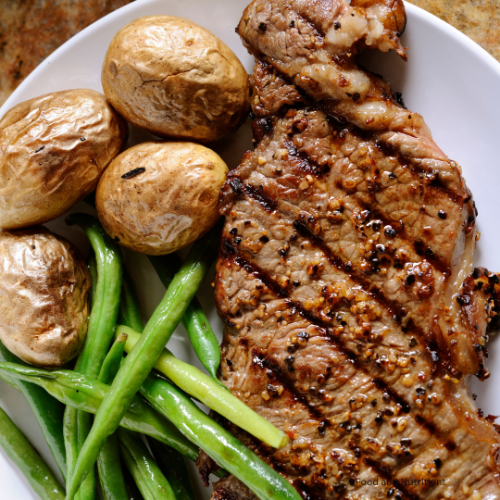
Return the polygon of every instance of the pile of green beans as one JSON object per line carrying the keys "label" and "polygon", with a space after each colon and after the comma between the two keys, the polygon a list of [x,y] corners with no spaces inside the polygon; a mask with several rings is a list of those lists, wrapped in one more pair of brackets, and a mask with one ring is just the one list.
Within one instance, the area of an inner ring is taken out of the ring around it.
{"label": "pile of green beans", "polygon": [[[120,248],[113,242],[105,232],[96,217],[86,214],[73,214],[65,220],[70,225],[77,224],[84,230],[91,243],[94,254],[95,264],[91,259],[91,272],[94,276],[92,287],[92,308],[90,316],[86,342],[75,366],[75,371],[85,374],[93,378],[97,378],[113,336],[118,315],[122,282],[122,261]],[[79,412],[73,408],[69,407],[65,410],[64,423],[64,432],[67,460],[67,481],[70,482],[77,460],[86,438],[92,427],[92,416],[85,412]],[[79,492],[80,500],[96,500],[96,480],[93,468],[88,477],[82,484]]]}
{"label": "pile of green beans", "polygon": [[[141,393],[155,409],[166,417],[162,422],[148,404],[136,396],[121,422],[123,428],[145,433],[172,447],[189,458],[196,460],[199,446],[220,465],[233,474],[244,483],[262,500],[300,500],[298,493],[290,486],[288,482],[227,431],[205,414],[182,392],[167,382],[154,376],[150,375],[140,388]],[[0,363],[0,371],[11,377],[23,379],[41,385],[64,402],[75,406],[84,411],[95,411],[110,387],[75,372],[62,370],[50,372],[41,369],[29,368],[10,363]]]}
{"label": "pile of green beans", "polygon": [[0,445],[12,461],[17,465],[32,487],[42,500],[64,500],[65,496],[64,491],[53,474],[38,453],[20,430],[15,425],[2,408],[0,408]]}
{"label": "pile of green beans", "polygon": [[73,499],[81,483],[92,469],[105,439],[115,431],[134,396],[151,370],[202,282],[215,256],[217,248],[217,237],[221,229],[217,226],[194,244],[186,260],[168,288],[163,299],[148,322],[140,340],[125,360],[95,416],[94,424],[82,448],[68,483],[68,500]]}

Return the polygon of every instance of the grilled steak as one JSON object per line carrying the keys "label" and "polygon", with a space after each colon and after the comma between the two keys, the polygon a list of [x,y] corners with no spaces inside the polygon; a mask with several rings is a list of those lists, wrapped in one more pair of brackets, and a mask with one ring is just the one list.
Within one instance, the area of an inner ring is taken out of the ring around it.
{"label": "grilled steak", "polygon": [[[393,50],[406,57],[397,37],[405,25],[404,6],[397,0],[306,0],[256,0],[246,9],[238,29],[245,43],[258,59],[252,78],[255,150],[246,154],[239,167],[231,172],[222,191],[221,210],[225,217],[215,288],[217,308],[226,325],[222,347],[221,380],[243,401],[289,435],[288,446],[275,451],[228,424],[229,428],[246,444],[292,482],[304,499],[500,499],[498,460],[500,439],[493,423],[478,412],[466,384],[468,376],[488,377],[485,365],[487,334],[500,312],[498,275],[473,267],[476,209],[459,167],[437,147],[421,116],[406,109],[384,80],[357,67],[353,56],[365,47]],[[253,495],[231,476],[215,484],[213,500],[252,499]]]}

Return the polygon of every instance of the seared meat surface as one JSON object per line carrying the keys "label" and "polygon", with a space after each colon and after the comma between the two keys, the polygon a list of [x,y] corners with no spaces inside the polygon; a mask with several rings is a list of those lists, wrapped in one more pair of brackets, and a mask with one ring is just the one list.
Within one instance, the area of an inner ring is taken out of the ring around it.
{"label": "seared meat surface", "polygon": [[[473,267],[475,240],[475,207],[458,165],[437,148],[421,116],[404,108],[385,81],[358,68],[351,58],[364,47],[396,50],[404,56],[398,37],[405,24],[404,7],[398,0],[354,0],[349,4],[340,0],[256,0],[247,8],[239,25],[240,36],[259,60],[252,75],[255,150],[246,154],[239,167],[230,173],[222,192],[221,210],[225,217],[215,288],[217,308],[226,325],[222,350],[221,380],[243,401],[289,435],[290,443],[281,450],[271,449],[228,424],[234,434],[292,482],[304,499],[500,499],[498,460],[500,439],[492,421],[478,413],[466,384],[468,376],[488,377],[485,365],[487,334],[499,313],[499,276]],[[252,499],[253,495],[232,477],[216,483],[213,500]]]}

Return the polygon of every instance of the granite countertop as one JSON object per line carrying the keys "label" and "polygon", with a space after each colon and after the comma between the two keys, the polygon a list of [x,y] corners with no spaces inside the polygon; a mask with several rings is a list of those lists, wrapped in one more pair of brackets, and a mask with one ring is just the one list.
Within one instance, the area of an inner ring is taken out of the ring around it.
{"label": "granite countertop", "polygon": [[[107,14],[134,0],[7,0],[0,9],[0,106],[32,70],[58,47],[85,27]],[[500,61],[500,0],[409,0],[414,4],[425,9],[459,29],[479,44]]]}
{"label": "granite countertop", "polygon": [[500,62],[500,0],[409,0],[412,4],[417,5],[447,22],[464,33],[484,48]]}
{"label": "granite countertop", "polygon": [[133,0],[0,0],[0,106],[4,102],[30,72],[56,49],[70,38],[89,25],[111,12]]}

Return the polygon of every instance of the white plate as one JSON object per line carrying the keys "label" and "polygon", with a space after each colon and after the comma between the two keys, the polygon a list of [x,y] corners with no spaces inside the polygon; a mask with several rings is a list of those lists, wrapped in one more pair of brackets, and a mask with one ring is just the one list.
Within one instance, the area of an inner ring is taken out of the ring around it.
{"label": "white plate", "polygon": [[[402,43],[408,47],[409,62],[405,63],[394,54],[371,54],[363,58],[369,68],[387,77],[395,90],[401,91],[409,109],[421,113],[431,128],[437,143],[448,155],[462,165],[465,177],[474,195],[479,212],[478,225],[482,235],[476,254],[476,263],[500,271],[500,232],[497,227],[500,210],[500,163],[498,159],[498,144],[500,140],[500,100],[496,97],[500,83],[500,63],[460,32],[415,6],[407,4],[408,24]],[[227,43],[251,73],[253,62],[234,31],[248,0],[138,0],[100,20],[73,38],[46,59],[17,89],[0,110],[0,116],[17,103],[49,92],[77,88],[89,88],[101,91],[100,72],[104,55],[113,36],[120,28],[138,17],[156,14],[166,14],[186,17],[209,29]],[[56,467],[30,409],[24,398],[0,382],[0,402],[16,423],[27,435],[52,467]],[[149,316],[162,297],[163,289],[146,258],[125,259],[138,287],[145,316]],[[31,500],[37,498],[17,468],[0,451],[0,498],[7,500]],[[489,366],[493,376],[485,383],[472,383],[479,396],[477,402],[488,414],[500,415],[500,398],[494,398],[494,389],[500,382],[500,367],[494,367],[500,355],[500,347],[494,339],[490,348]],[[247,123],[232,140],[220,147],[220,152],[231,168],[237,165],[243,152],[251,147],[250,129]],[[199,364],[186,339],[183,328],[179,327],[168,346],[179,356],[189,362]],[[62,218],[47,225],[72,241],[84,252],[88,251],[85,237],[78,229],[66,227]],[[214,308],[209,276],[199,296],[207,311],[213,328],[220,336],[222,327]],[[144,141],[145,134],[133,132],[130,144]],[[199,487],[200,498],[209,498],[209,492],[201,487],[198,479],[194,479]],[[74,211],[92,211],[84,204],[80,204]]]}

